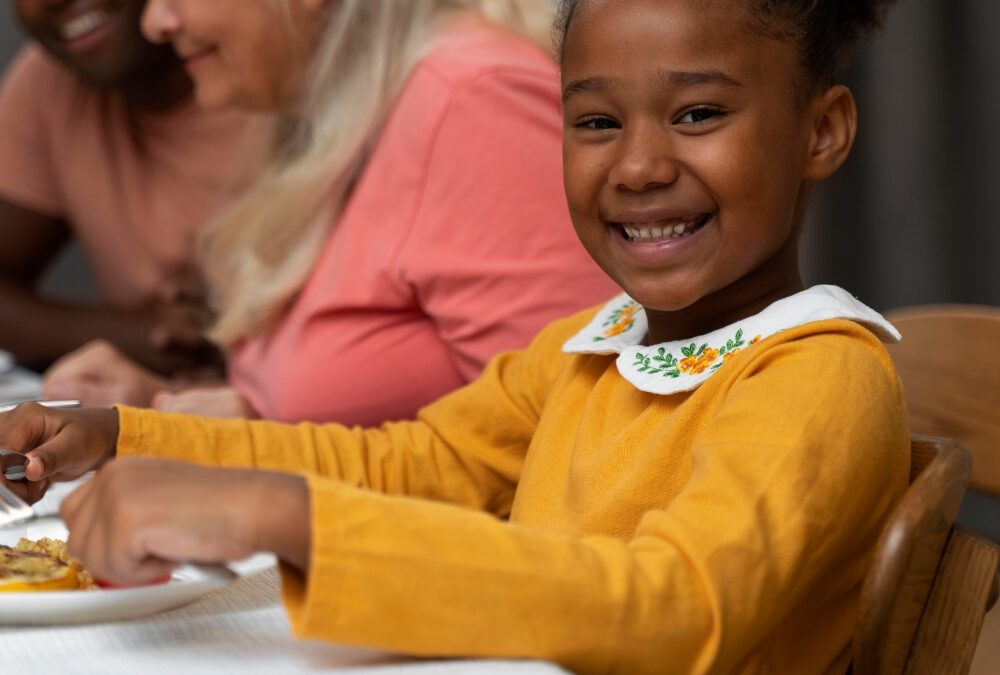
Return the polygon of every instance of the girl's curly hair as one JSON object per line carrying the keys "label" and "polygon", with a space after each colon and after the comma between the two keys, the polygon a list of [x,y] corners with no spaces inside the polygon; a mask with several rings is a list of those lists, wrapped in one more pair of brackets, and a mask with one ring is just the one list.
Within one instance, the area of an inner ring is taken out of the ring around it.
{"label": "girl's curly hair", "polygon": [[[744,0],[746,4],[746,15],[749,28],[756,33],[770,37],[793,40],[799,44],[804,68],[810,85],[814,87],[826,87],[838,81],[850,65],[865,42],[882,28],[886,13],[895,0]],[[575,13],[587,0],[560,0],[554,27],[554,38],[557,50],[561,55],[564,40]]]}

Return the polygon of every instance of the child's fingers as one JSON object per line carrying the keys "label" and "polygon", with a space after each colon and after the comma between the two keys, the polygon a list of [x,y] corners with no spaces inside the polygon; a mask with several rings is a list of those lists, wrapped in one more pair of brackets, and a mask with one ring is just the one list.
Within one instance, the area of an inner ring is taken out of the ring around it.
{"label": "child's fingers", "polygon": [[29,403],[20,405],[8,413],[0,413],[0,448],[22,454],[32,449],[43,440],[48,426],[45,409],[41,406]]}

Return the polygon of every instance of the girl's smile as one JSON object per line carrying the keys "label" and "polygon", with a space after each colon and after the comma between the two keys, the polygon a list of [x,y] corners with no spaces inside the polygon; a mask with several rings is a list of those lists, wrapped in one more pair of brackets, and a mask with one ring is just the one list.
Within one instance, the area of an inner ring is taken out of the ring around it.
{"label": "girl's smile", "polygon": [[678,330],[696,334],[753,313],[781,297],[802,290],[797,263],[797,240],[809,184],[837,167],[817,164],[830,137],[825,92],[805,92],[797,85],[803,75],[796,43],[753,33],[748,20],[728,2],[677,0],[590,0],[579,5],[566,35],[562,60],[565,126],[564,154],[566,191],[574,223],[582,242],[599,265],[648,311],[652,332]]}
{"label": "girl's smile", "polygon": [[634,264],[652,266],[666,264],[674,257],[697,245],[697,241],[705,228],[711,224],[713,213],[681,213],[668,210],[642,212],[621,212],[608,221],[608,226],[620,236],[623,251],[634,259]]}

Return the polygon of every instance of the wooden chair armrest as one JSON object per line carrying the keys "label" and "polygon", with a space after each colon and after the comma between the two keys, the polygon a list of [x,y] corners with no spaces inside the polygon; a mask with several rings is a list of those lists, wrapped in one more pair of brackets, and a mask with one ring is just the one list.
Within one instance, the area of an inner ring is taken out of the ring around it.
{"label": "wooden chair armrest", "polygon": [[937,675],[944,673],[963,675],[968,674],[981,631],[985,612],[996,598],[998,569],[1000,571],[1000,547],[957,527],[951,534],[919,626],[916,639],[905,669],[906,675]]}

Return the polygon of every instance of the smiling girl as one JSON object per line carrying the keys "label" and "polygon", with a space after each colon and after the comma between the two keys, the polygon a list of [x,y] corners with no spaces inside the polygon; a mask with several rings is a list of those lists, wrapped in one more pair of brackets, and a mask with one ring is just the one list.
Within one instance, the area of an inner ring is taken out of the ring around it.
{"label": "smiling girl", "polygon": [[[561,16],[566,190],[577,232],[594,258],[627,292],[605,306],[549,326],[526,351],[498,356],[477,382],[421,410],[417,420],[376,429],[215,421],[131,410],[56,412],[23,406],[0,422],[0,441],[27,453],[30,481],[72,477],[105,463],[97,477],[68,498],[62,510],[71,532],[70,547],[99,576],[132,583],[155,579],[182,560],[221,561],[268,549],[283,561],[285,603],[296,635],[425,655],[542,657],[581,673],[845,673],[861,581],[882,526],[907,484],[909,438],[897,377],[880,339],[895,340],[896,332],[883,318],[837,287],[802,288],[796,262],[797,238],[810,186],[842,165],[854,139],[856,114],[851,92],[836,80],[861,38],[879,26],[884,2],[774,0],[586,0],[563,3]],[[164,459],[254,468],[250,470],[208,468]]]}

